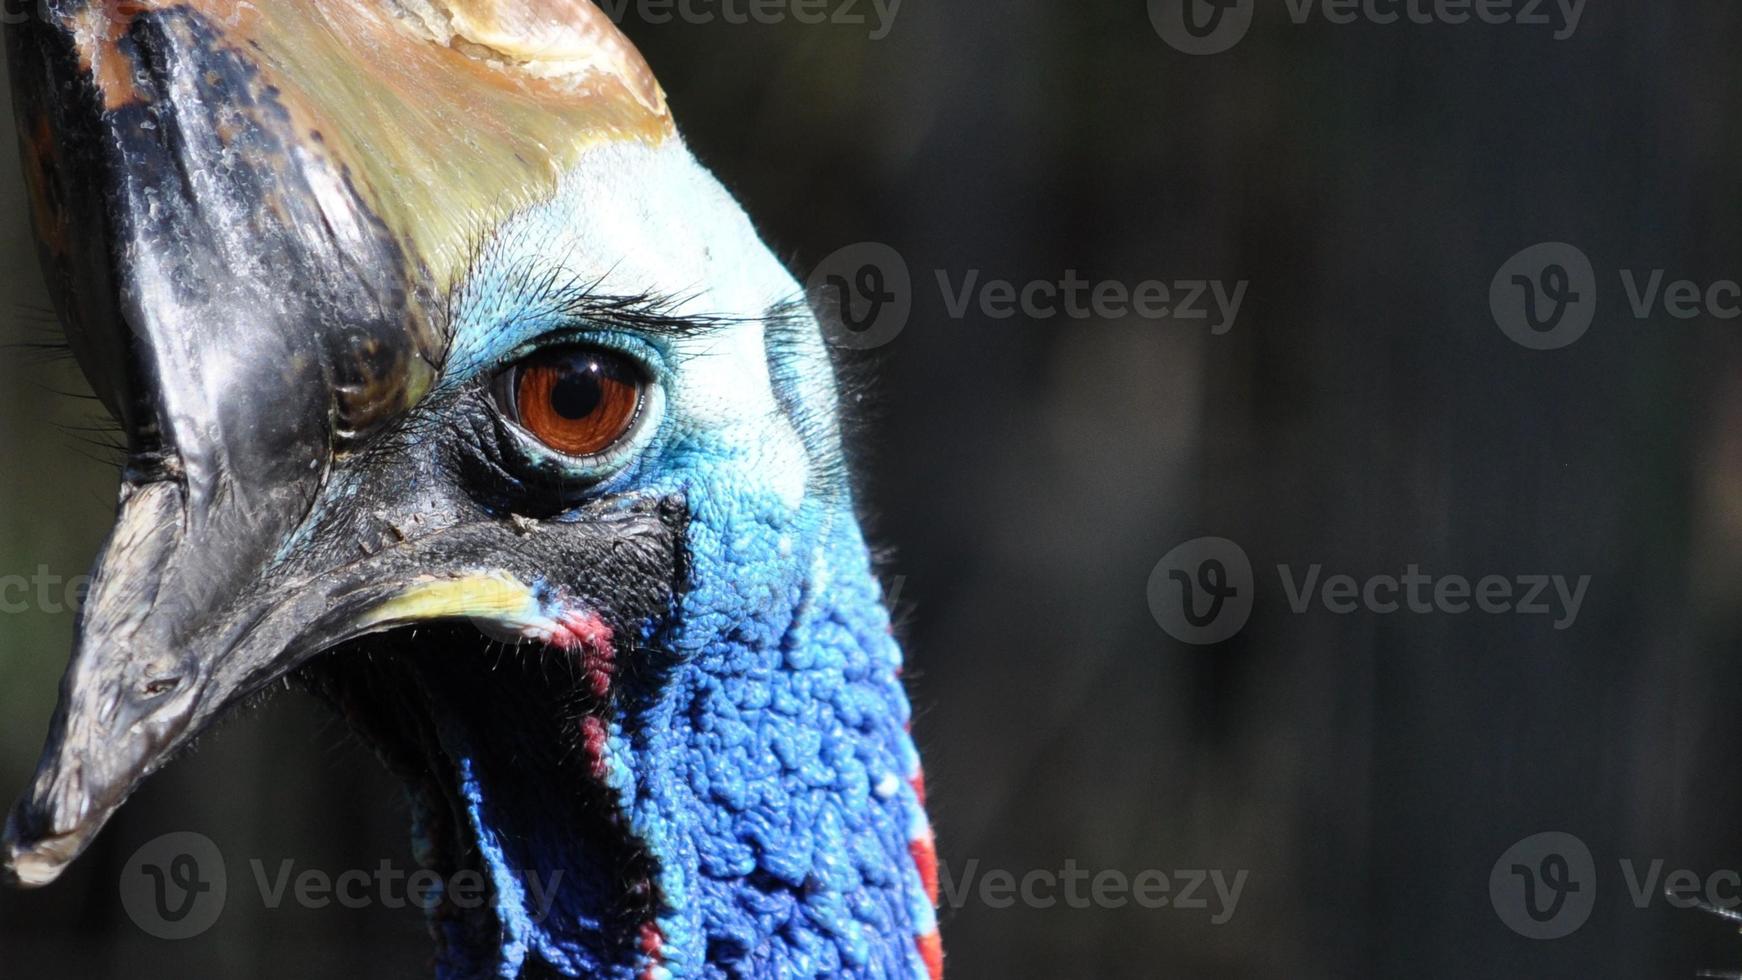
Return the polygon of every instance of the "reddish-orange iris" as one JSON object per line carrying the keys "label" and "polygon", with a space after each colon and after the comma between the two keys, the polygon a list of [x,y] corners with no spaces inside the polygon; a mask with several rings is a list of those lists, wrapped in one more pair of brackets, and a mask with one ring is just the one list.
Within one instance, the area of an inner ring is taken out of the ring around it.
{"label": "reddish-orange iris", "polygon": [[634,421],[641,403],[641,382],[636,372],[618,356],[597,350],[566,349],[533,356],[518,368],[514,381],[514,398],[520,425],[552,449],[570,456],[589,456],[605,451],[624,436]]}

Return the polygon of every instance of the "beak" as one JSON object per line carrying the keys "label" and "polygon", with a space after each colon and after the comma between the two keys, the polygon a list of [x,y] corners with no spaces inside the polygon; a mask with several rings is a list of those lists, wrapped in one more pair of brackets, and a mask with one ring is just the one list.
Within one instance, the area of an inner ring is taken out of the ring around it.
{"label": "beak", "polygon": [[5,866],[17,883],[33,887],[51,882],[78,855],[139,782],[162,764],[221,705],[249,686],[250,662],[264,669],[276,658],[261,656],[259,633],[241,640],[228,638],[223,610],[207,610],[220,597],[190,594],[201,578],[188,566],[186,496],[176,484],[160,481],[137,489],[125,500],[80,615],[77,646],[62,684],[61,698],[34,782],[7,822],[2,844]]}
{"label": "beak", "polygon": [[[188,512],[181,488],[161,481],[134,490],[128,497],[95,574],[43,755],[31,787],[8,818],[0,846],[6,878],[27,888],[51,883],[79,855],[136,787],[227,711],[332,647],[372,633],[436,620],[469,620],[494,637],[535,640],[561,648],[582,646],[593,638],[601,622],[595,610],[566,605],[507,566],[558,567],[565,556],[600,554],[649,527],[647,507],[606,512],[529,544],[490,518],[461,522],[314,575],[264,576],[259,585],[237,591],[214,587],[201,573],[202,552],[188,546]],[[594,561],[600,579],[626,574],[649,575]]]}
{"label": "beak", "polygon": [[[218,709],[271,674],[290,647],[267,626],[286,611],[248,595],[313,504],[334,451],[414,400],[428,384],[430,339],[411,327],[413,269],[388,235],[363,233],[368,212],[335,179],[333,161],[301,153],[269,111],[225,84],[240,68],[219,58],[221,39],[207,23],[148,14],[150,5],[55,3],[6,30],[14,100],[39,251],[55,304],[84,373],[126,431],[130,452],[119,517],[95,573],[41,767],[29,792],[7,822],[1,850],[10,876],[27,885],[52,881],[138,783]],[[309,287],[287,291],[286,276]]]}
{"label": "beak", "polygon": [[[14,98],[39,249],[53,298],[81,367],[127,433],[130,453],[117,523],[97,566],[39,771],[0,837],[4,874],[27,886],[53,881],[136,786],[220,712],[326,647],[393,622],[368,615],[442,562],[409,548],[359,561],[355,535],[342,558],[295,549],[291,539],[314,513],[338,455],[369,438],[428,391],[439,344],[421,307],[430,276],[350,186],[341,161],[263,96],[225,30],[248,28],[144,4],[63,2],[7,29]],[[481,606],[529,601],[486,588]]]}

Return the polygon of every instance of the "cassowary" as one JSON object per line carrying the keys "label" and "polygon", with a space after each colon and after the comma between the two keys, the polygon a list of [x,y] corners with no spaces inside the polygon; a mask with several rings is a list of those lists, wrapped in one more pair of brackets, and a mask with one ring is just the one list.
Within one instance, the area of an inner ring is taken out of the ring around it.
{"label": "cassowary", "polygon": [[[128,441],[117,521],[100,557],[40,769],[5,827],[8,876],[28,886],[53,881],[139,783],[230,708],[294,673],[337,704],[410,788],[419,859],[443,874],[474,869],[492,884],[487,907],[433,912],[439,972],[452,977],[937,977],[934,860],[900,662],[844,472],[835,375],[815,317],[734,201],[685,149],[649,67],[590,0],[48,0],[8,33],[17,118],[41,259],[72,349]],[[537,916],[523,877],[564,870],[550,915]]]}

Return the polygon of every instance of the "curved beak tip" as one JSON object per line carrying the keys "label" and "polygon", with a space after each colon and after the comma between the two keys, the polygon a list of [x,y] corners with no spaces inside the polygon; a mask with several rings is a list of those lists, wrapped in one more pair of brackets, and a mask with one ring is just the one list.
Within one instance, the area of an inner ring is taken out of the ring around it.
{"label": "curved beak tip", "polygon": [[15,812],[0,838],[0,883],[19,888],[37,888],[50,884],[59,878],[81,849],[76,835],[52,837],[26,842],[18,829],[18,818]]}
{"label": "curved beak tip", "polygon": [[47,884],[52,884],[68,866],[68,858],[42,846],[34,849],[17,849],[8,847],[4,865],[0,865],[0,881],[16,888],[41,888]]}
{"label": "curved beak tip", "polygon": [[6,867],[5,881],[10,885],[26,889],[46,886],[56,880],[66,866],[57,859],[33,851],[11,856]]}

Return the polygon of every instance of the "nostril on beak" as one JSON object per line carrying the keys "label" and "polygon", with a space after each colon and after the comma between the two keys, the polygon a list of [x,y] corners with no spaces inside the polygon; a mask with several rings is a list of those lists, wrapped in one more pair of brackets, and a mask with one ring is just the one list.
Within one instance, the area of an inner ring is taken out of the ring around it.
{"label": "nostril on beak", "polygon": [[173,692],[178,689],[183,679],[178,676],[170,676],[148,680],[142,687],[142,693],[145,698],[157,698]]}

